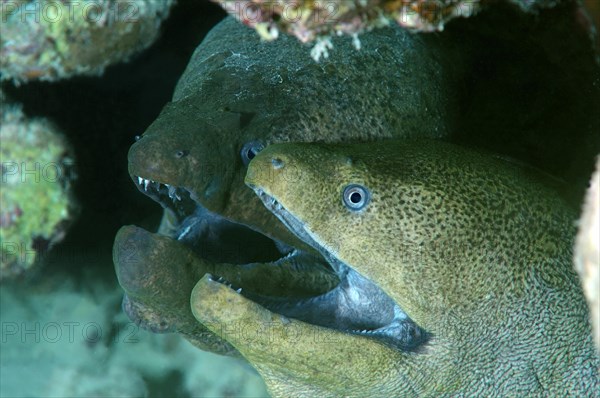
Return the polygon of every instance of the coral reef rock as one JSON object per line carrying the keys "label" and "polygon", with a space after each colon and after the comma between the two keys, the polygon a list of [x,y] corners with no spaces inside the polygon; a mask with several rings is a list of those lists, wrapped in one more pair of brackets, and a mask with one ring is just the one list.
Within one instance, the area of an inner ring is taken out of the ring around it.
{"label": "coral reef rock", "polygon": [[0,5],[0,22],[2,29],[2,35],[0,41],[0,80],[10,80],[20,82],[38,79],[52,81],[77,75],[100,75],[107,66],[124,60],[153,43],[158,36],[161,23],[168,15],[174,0],[84,0],[73,2],[43,0],[19,1],[3,1]]}
{"label": "coral reef rock", "polygon": [[[285,0],[254,0],[250,1],[228,0],[212,0],[220,5],[231,15],[244,24],[253,28],[264,40],[273,40],[278,38],[281,32],[292,35],[302,42],[317,41],[315,49],[327,44],[329,36],[348,34],[354,36],[355,47],[360,48],[360,41],[357,34],[394,23],[406,28],[420,32],[434,32],[443,30],[447,22],[459,17],[466,18],[477,14],[479,10],[499,2],[492,0],[349,0],[309,1]],[[571,0],[505,0],[510,4],[526,13],[536,14],[541,10],[553,7],[560,3],[564,3]]]}
{"label": "coral reef rock", "polygon": [[1,245],[0,280],[6,277],[20,274],[37,262],[44,253],[63,238],[68,226],[77,213],[77,206],[72,194],[71,183],[75,177],[74,160],[71,150],[64,137],[51,122],[43,118],[28,118],[23,113],[20,105],[9,102],[0,91],[0,139],[2,143],[0,150],[0,160],[2,167],[2,175],[0,195],[2,206],[0,213],[0,241]]}

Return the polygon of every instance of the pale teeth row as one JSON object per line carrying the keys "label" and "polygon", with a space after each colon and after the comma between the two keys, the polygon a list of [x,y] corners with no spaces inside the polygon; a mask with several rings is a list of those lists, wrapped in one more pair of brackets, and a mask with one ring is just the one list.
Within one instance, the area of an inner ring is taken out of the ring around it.
{"label": "pale teeth row", "polygon": [[168,190],[168,194],[170,198],[174,201],[175,199],[180,200],[181,200],[181,197],[177,194],[176,189],[174,186],[171,186],[167,184],[164,184],[167,186]]}
{"label": "pale teeth row", "polygon": [[147,191],[148,186],[150,183],[154,184],[157,189],[158,189],[160,185],[161,184],[152,180],[146,179],[145,179],[141,177],[137,177],[138,179],[138,183],[139,185],[143,185],[145,190]]}
{"label": "pale teeth row", "polygon": [[367,334],[369,334],[376,333],[372,330],[353,330],[354,333]]}
{"label": "pale teeth row", "polygon": [[[232,285],[228,282],[222,277],[219,277],[216,281],[229,287],[229,288],[233,289]],[[242,288],[239,288],[235,290],[238,294],[242,292]],[[211,280],[215,280],[213,279],[211,278]]]}
{"label": "pale teeth row", "polygon": [[[157,191],[160,187],[161,183],[149,179],[145,179],[143,178],[138,176],[137,178],[138,180],[138,184],[144,186],[144,190],[147,191],[149,184],[153,183]],[[174,201],[176,200],[181,201],[181,198],[177,192],[177,188],[168,184],[164,184],[167,188],[169,197]]]}
{"label": "pale teeth row", "polygon": [[268,205],[272,206],[277,210],[279,211],[283,209],[282,205],[277,201],[273,197],[266,195],[262,189],[256,189],[255,191],[263,201],[266,201]]}

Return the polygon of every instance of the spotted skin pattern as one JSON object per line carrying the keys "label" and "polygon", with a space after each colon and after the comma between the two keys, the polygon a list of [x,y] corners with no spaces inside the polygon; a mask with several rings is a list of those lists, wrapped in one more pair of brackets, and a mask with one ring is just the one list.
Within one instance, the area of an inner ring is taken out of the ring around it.
{"label": "spotted skin pattern", "polygon": [[[355,145],[327,144],[277,144],[267,147],[252,160],[245,181],[249,186],[274,198],[301,226],[317,249],[342,261],[379,285],[415,322],[433,336],[423,347],[413,352],[403,352],[366,337],[328,330],[276,315],[206,277],[199,282],[192,293],[192,310],[198,321],[213,325],[233,322],[248,327],[267,327],[252,339],[221,329],[223,337],[257,368],[274,396],[484,396],[597,396],[600,386],[597,369],[600,363],[592,341],[585,300],[571,264],[575,214],[531,171],[487,154],[440,142],[407,140]],[[361,211],[351,211],[343,204],[342,191],[350,184],[362,185],[370,191],[370,203]]]}

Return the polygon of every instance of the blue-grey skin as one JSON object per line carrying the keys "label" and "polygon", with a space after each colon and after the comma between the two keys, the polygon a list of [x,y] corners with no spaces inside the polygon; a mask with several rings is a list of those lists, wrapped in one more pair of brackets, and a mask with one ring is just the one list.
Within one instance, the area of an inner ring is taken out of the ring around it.
{"label": "blue-grey skin", "polygon": [[[598,396],[600,362],[592,340],[586,303],[571,262],[575,215],[552,190],[546,187],[535,173],[487,154],[435,141],[398,141],[357,145],[277,144],[266,148],[251,161],[245,181],[288,228],[332,260],[339,272],[351,269],[379,286],[402,311],[396,317],[409,332],[415,325],[425,333],[405,333],[415,344],[395,345],[372,337],[369,332],[360,335],[324,328],[278,315],[206,276],[196,286],[192,294],[192,309],[196,318],[231,344],[259,370],[274,397],[337,396],[437,396]],[[235,324],[248,332],[242,336],[223,326]],[[360,194],[349,198],[347,188]]]}

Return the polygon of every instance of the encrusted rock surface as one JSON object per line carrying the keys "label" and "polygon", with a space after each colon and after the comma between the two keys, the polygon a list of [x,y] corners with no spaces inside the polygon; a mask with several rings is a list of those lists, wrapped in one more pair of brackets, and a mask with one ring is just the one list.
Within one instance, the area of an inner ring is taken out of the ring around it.
{"label": "encrusted rock surface", "polygon": [[2,32],[0,43],[0,80],[12,80],[16,82],[23,82],[36,79],[50,81],[66,78],[77,75],[100,75],[108,65],[123,61],[152,44],[159,34],[161,22],[167,17],[174,0],[84,0],[73,2],[60,2],[48,0],[21,0],[17,1],[3,1],[0,5],[0,21]]}
{"label": "encrusted rock surface", "polygon": [[0,195],[2,206],[0,214],[0,240],[1,246],[0,279],[20,274],[30,268],[52,246],[63,239],[69,225],[77,213],[77,206],[72,194],[71,184],[75,177],[74,160],[71,148],[57,127],[45,118],[29,118],[23,114],[20,104],[10,103],[0,90],[0,139],[2,143],[0,150],[0,159],[2,167],[2,175]]}

